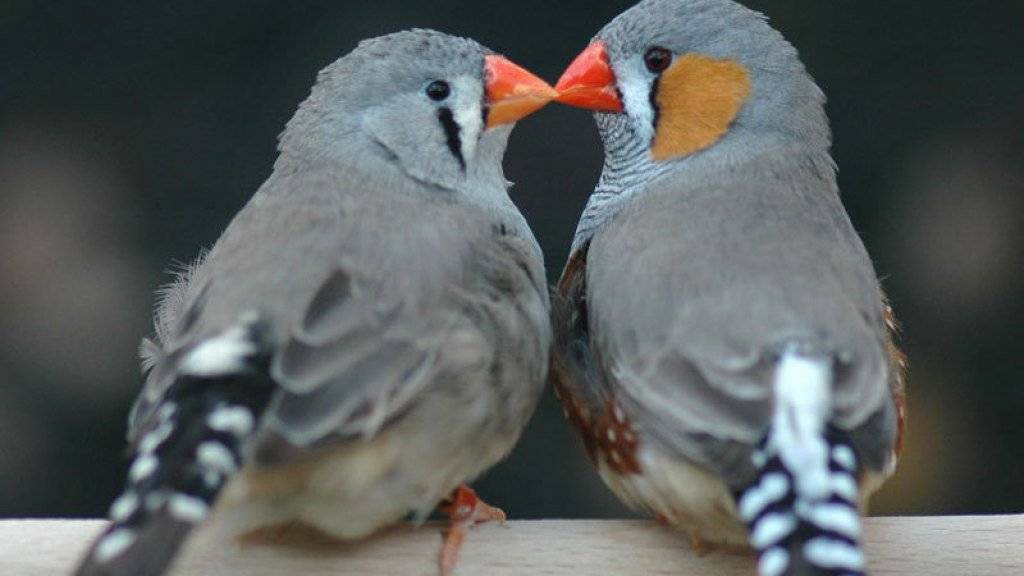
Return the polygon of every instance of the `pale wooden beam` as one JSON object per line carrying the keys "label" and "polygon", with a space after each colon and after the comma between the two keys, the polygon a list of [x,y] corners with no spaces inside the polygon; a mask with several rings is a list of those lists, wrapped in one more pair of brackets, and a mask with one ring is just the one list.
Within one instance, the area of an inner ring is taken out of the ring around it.
{"label": "pale wooden beam", "polygon": [[[735,552],[713,551],[701,557],[694,553],[683,535],[646,521],[512,521],[503,527],[492,524],[475,528],[467,539],[455,576],[588,575],[750,576],[753,572],[753,557]],[[989,517],[935,517],[871,518],[866,521],[865,538],[872,576],[1024,576],[1024,516],[993,516]],[[223,576],[263,576],[300,574],[304,576],[433,576],[437,573],[435,561],[441,542],[439,525],[429,525],[416,529],[404,526],[361,543],[344,545],[317,545],[304,548],[256,545],[194,545],[178,568],[176,574]],[[0,576],[55,576],[67,574],[104,523],[99,521],[13,520],[0,521]]]}

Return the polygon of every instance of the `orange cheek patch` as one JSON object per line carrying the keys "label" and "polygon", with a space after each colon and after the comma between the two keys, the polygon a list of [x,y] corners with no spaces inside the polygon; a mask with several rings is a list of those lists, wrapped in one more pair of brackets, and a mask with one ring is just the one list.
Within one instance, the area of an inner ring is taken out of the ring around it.
{"label": "orange cheek patch", "polygon": [[659,113],[651,155],[654,160],[666,160],[692,154],[713,145],[724,135],[749,96],[750,82],[746,69],[735,60],[720,60],[697,54],[689,54],[679,57],[673,65],[663,73],[658,84],[656,97]]}

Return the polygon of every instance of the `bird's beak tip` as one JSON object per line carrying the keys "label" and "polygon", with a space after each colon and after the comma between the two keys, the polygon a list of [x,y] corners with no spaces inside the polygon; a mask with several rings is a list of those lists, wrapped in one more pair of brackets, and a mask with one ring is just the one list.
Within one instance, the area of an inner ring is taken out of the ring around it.
{"label": "bird's beak tip", "polygon": [[518,121],[541,108],[557,97],[559,93],[546,82],[532,73],[504,57],[499,55],[489,55],[485,57],[486,97],[488,106],[487,121],[487,128]]}
{"label": "bird's beak tip", "polygon": [[614,74],[611,68],[604,43],[598,40],[592,43],[577,56],[565,71],[557,83],[555,89],[558,94],[555,101],[572,106],[607,112],[623,112],[623,107],[619,97]]}

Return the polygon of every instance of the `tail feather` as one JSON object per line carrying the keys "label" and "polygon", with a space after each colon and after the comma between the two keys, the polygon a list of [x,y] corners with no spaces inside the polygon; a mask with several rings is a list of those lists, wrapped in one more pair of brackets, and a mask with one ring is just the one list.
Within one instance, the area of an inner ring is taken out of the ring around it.
{"label": "tail feather", "polygon": [[175,378],[147,427],[137,437],[125,491],[109,508],[110,525],[93,545],[75,573],[76,576],[157,576],[166,570],[193,527],[205,519],[218,494],[240,465],[242,447],[254,431],[258,420],[269,401],[273,387],[266,370],[266,361],[255,325],[231,330],[201,343],[183,355]]}
{"label": "tail feather", "polygon": [[826,357],[787,352],[781,359],[775,378],[775,407],[771,430],[754,456],[759,472],[757,480],[737,495],[737,510],[749,529],[751,544],[759,554],[758,573],[763,576],[864,576],[865,562],[860,546],[861,524],[858,508],[859,497],[856,479],[858,464],[856,453],[837,430],[827,428],[831,394],[831,361]]}

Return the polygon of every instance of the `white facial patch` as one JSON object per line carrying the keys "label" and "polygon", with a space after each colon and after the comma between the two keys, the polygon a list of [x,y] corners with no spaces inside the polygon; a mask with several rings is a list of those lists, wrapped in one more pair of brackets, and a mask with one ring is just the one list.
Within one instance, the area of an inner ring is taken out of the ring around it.
{"label": "white facial patch", "polygon": [[453,90],[453,101],[450,106],[454,119],[460,130],[461,154],[468,165],[474,156],[476,147],[484,129],[482,104],[484,96],[481,82],[467,76],[460,76],[452,82]]}
{"label": "white facial patch", "polygon": [[653,141],[655,112],[650,100],[650,95],[653,84],[654,78],[646,69],[641,55],[637,55],[626,60],[615,68],[616,81],[620,94],[622,103],[625,111],[634,121],[636,132],[643,142],[649,143]]}

